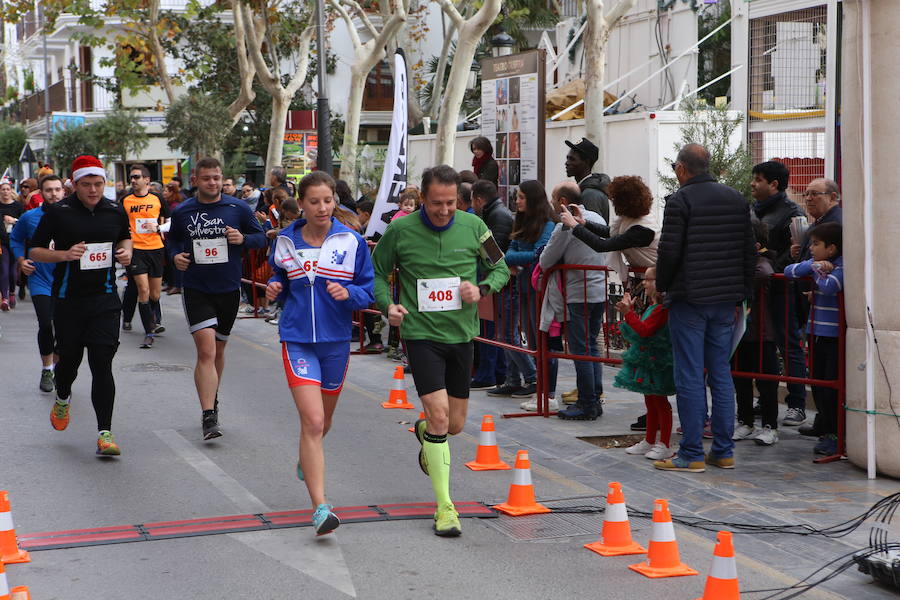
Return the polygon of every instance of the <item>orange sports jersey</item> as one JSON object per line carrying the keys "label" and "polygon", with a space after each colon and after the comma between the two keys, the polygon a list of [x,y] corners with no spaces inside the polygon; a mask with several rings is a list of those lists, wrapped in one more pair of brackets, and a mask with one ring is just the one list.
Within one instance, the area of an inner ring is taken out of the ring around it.
{"label": "orange sports jersey", "polygon": [[163,242],[159,233],[153,230],[152,223],[158,223],[160,217],[169,217],[170,213],[167,203],[160,200],[158,196],[150,193],[144,196],[129,195],[122,199],[121,204],[127,215],[129,220],[132,241],[134,249],[147,250],[153,250],[163,248]]}

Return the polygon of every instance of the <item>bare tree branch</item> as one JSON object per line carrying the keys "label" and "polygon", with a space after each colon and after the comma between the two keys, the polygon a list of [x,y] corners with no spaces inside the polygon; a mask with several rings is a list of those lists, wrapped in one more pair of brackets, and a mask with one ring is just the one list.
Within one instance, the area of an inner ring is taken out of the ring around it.
{"label": "bare tree branch", "polygon": [[[329,0],[329,4],[337,11],[345,23],[351,39],[351,41],[355,50],[361,47],[362,43],[354,25],[350,15],[341,4],[342,0]],[[374,34],[378,34],[376,30]]]}
{"label": "bare tree branch", "polygon": [[462,28],[465,21],[463,17],[454,5],[451,0],[439,0],[440,5],[445,14],[447,15],[458,29]]}

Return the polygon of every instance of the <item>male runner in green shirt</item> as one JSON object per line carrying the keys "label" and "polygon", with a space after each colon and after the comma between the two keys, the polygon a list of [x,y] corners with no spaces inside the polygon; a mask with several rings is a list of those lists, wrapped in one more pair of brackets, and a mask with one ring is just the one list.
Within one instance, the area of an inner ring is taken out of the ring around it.
{"label": "male runner in green shirt", "polygon": [[[422,446],[419,457],[420,466],[430,476],[437,503],[434,528],[438,536],[458,536],[461,532],[458,516],[449,494],[450,452],[446,436],[461,432],[466,419],[473,354],[472,340],[479,332],[477,302],[481,297],[500,290],[509,280],[509,272],[502,253],[482,220],[475,215],[455,210],[460,177],[450,166],[442,165],[424,171],[422,182],[424,202],[419,211],[392,222],[377,245],[373,255],[376,300],[392,326],[400,326],[417,392],[422,401],[426,418],[416,422],[415,433]],[[393,303],[388,280],[395,268],[399,271],[399,303]],[[480,264],[483,278],[477,279]]]}

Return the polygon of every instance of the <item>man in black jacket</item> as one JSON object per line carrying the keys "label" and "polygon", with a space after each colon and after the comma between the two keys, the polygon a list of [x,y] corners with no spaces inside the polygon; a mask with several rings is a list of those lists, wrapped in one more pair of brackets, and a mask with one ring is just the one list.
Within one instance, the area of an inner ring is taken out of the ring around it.
{"label": "man in black jacket", "polygon": [[[767,161],[754,166],[752,171],[751,192],[755,200],[753,207],[755,217],[768,226],[769,234],[768,249],[775,254],[774,265],[775,273],[782,273],[785,266],[793,262],[790,253],[792,243],[790,231],[791,219],[806,215],[801,208],[787,197],[786,191],[789,181],[789,170],[784,164],[776,161]],[[785,372],[794,377],[806,377],[806,369],[803,352],[800,344],[801,331],[796,309],[794,283],[783,280],[775,280],[770,287],[769,301],[767,306],[772,318],[774,340],[782,357],[786,357]],[[788,394],[786,401],[788,408],[781,424],[788,426],[797,426],[805,422],[806,390],[804,384],[787,384]]]}
{"label": "man in black jacket", "polygon": [[735,412],[734,387],[729,364],[735,318],[735,306],[751,294],[755,265],[755,244],[747,201],[738,191],[716,182],[709,172],[709,152],[699,144],[688,144],[682,148],[673,167],[681,187],[667,199],[658,253],[656,284],[658,290],[666,293],[669,307],[669,325],[674,357],[678,412],[684,435],[677,455],[672,459],[653,463],[657,469],[696,472],[705,470],[702,436],[707,409],[706,384],[710,387],[712,398],[711,426],[714,438],[710,452],[705,458],[705,463],[722,468],[734,468],[733,435]]}
{"label": "man in black jacket", "polygon": [[[484,221],[502,251],[507,252],[514,220],[512,214],[498,195],[498,190],[492,182],[487,180],[477,180],[471,187],[470,194],[471,206]],[[477,371],[471,384],[471,389],[488,389],[496,386],[503,387],[509,382],[509,389],[520,388],[517,382],[520,376],[514,362],[508,370],[504,352],[495,346],[478,342],[477,346],[479,359]],[[496,331],[494,322],[482,319],[481,324],[482,336],[493,339]],[[510,288],[505,288],[502,294],[508,294]],[[509,376],[515,376],[515,382],[509,381]]]}
{"label": "man in black jacket", "polygon": [[589,210],[601,215],[606,223],[610,222],[609,202],[606,188],[610,182],[609,176],[603,173],[599,174],[591,172],[598,158],[599,150],[595,144],[583,137],[582,140],[576,144],[569,141],[564,142],[571,148],[566,157],[565,168],[567,176],[573,177],[578,184],[581,191],[581,204]]}

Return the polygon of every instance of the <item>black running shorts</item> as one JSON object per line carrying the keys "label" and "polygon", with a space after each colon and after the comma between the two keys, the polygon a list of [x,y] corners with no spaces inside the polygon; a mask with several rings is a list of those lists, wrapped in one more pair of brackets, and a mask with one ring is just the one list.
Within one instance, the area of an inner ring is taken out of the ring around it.
{"label": "black running shorts", "polygon": [[84,347],[92,345],[110,346],[117,349],[119,342],[119,330],[121,315],[121,303],[117,293],[81,297],[54,299],[53,320],[57,344],[60,349]]}
{"label": "black running shorts", "polygon": [[146,274],[151,278],[161,278],[163,274],[164,254],[165,250],[161,247],[160,249],[148,250],[134,249],[132,255],[132,259],[128,269],[128,273],[133,276],[135,275]]}
{"label": "black running shorts", "polygon": [[417,392],[420,397],[445,388],[449,396],[464,399],[469,397],[474,348],[472,342],[464,343],[450,344],[427,340],[405,340],[406,351]]}
{"label": "black running shorts", "polygon": [[182,294],[183,306],[191,334],[205,328],[211,328],[215,330],[216,340],[227,341],[235,321],[240,301],[240,291],[236,290],[229,292],[212,294],[189,288],[184,288]]}

